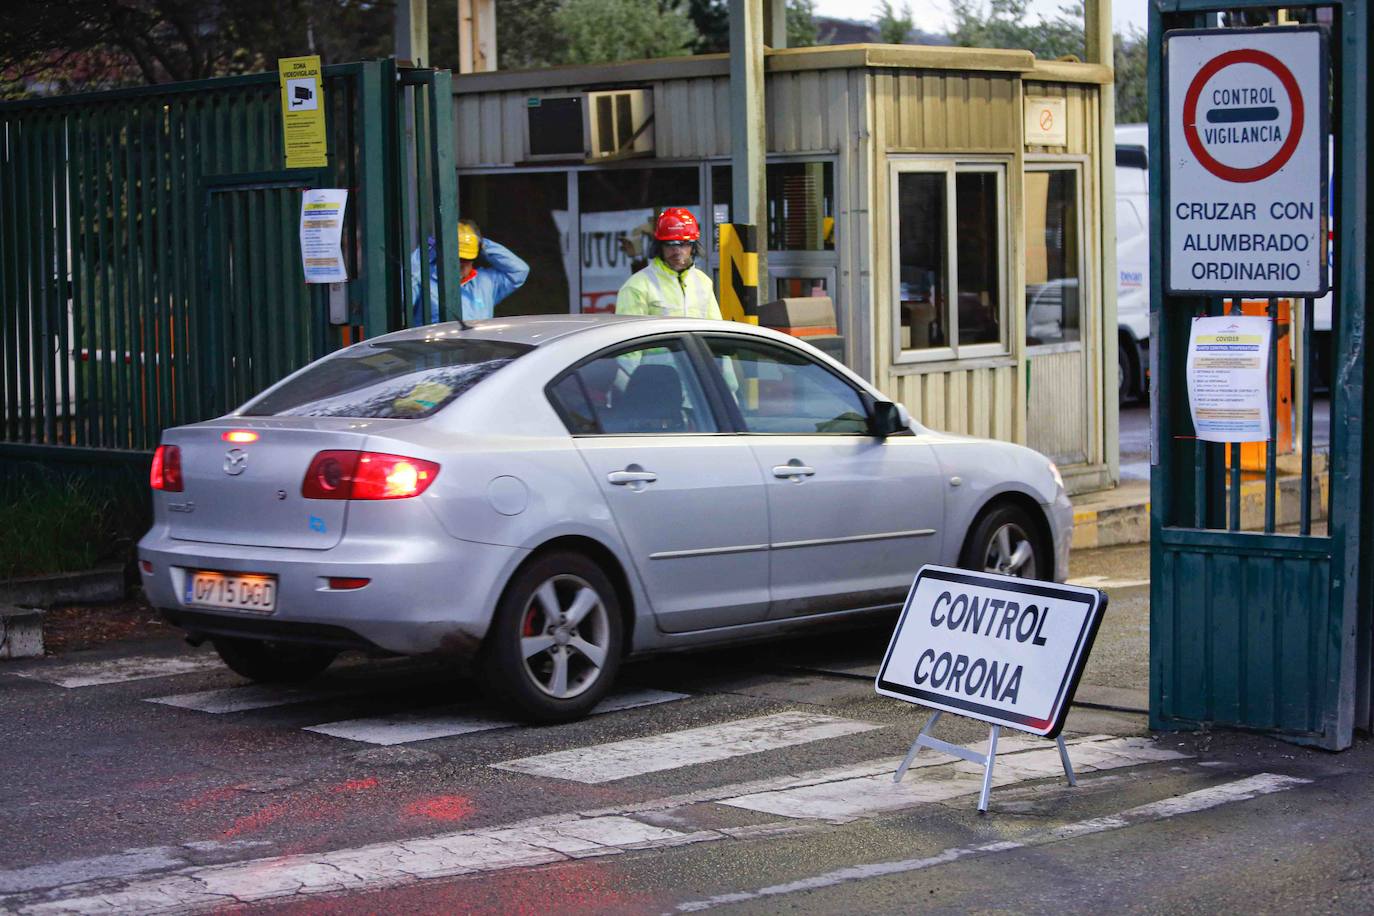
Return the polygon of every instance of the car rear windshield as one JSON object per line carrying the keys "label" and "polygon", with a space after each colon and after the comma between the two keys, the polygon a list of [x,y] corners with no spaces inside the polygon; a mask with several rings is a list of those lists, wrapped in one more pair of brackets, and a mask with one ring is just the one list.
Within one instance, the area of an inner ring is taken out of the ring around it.
{"label": "car rear windshield", "polygon": [[297,416],[422,419],[438,411],[472,387],[530,349],[528,345],[477,339],[423,339],[373,342],[351,347],[316,363],[274,391],[250,403],[241,413],[247,416]]}

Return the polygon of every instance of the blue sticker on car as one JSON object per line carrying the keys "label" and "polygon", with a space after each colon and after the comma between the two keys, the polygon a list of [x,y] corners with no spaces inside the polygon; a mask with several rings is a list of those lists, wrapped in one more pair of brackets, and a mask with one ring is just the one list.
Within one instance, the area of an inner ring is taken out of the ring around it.
{"label": "blue sticker on car", "polygon": [[309,526],[311,530],[322,533],[326,532],[326,525],[324,520],[319,517],[311,515],[309,518]]}

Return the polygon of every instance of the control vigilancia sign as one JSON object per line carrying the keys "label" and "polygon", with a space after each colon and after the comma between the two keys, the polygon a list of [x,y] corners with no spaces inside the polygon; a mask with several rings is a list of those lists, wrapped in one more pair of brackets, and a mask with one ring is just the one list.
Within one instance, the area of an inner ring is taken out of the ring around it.
{"label": "control vigilancia sign", "polygon": [[1166,75],[1166,224],[1168,233],[1166,287],[1172,293],[1271,296],[1318,296],[1327,291],[1327,52],[1324,32],[1314,27],[1170,31],[1165,37]]}
{"label": "control vigilancia sign", "polygon": [[278,59],[281,99],[283,135],[286,169],[327,166],[327,147],[320,57],[312,56]]}
{"label": "control vigilancia sign", "polygon": [[880,694],[1046,737],[1056,737],[1060,732],[1108,600],[1099,590],[927,565],[917,575],[879,671],[875,690]]}

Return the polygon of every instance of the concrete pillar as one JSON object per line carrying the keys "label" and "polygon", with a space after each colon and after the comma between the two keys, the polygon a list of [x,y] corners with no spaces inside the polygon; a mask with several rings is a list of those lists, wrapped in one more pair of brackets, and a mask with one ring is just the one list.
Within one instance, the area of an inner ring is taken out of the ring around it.
{"label": "concrete pillar", "polygon": [[494,71],[497,67],[496,11],[495,0],[458,0],[458,25],[459,73]]}
{"label": "concrete pillar", "polygon": [[774,49],[784,49],[788,47],[786,15],[786,0],[764,0],[763,12],[764,24],[764,32],[763,43],[768,47]]}
{"label": "concrete pillar", "polygon": [[402,65],[418,66],[427,66],[429,62],[428,48],[429,36],[426,0],[397,0],[394,21],[395,56]]}

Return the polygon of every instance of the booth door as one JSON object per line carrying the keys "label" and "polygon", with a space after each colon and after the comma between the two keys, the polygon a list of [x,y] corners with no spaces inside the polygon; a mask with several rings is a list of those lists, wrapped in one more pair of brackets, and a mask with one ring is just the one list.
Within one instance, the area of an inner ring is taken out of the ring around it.
{"label": "booth door", "polygon": [[1027,163],[1025,179],[1026,264],[1025,321],[1028,367],[1028,445],[1063,466],[1088,463],[1091,411],[1096,399],[1091,396],[1086,298],[1091,289],[1084,266],[1085,249],[1082,218],[1082,169],[1078,163]]}

